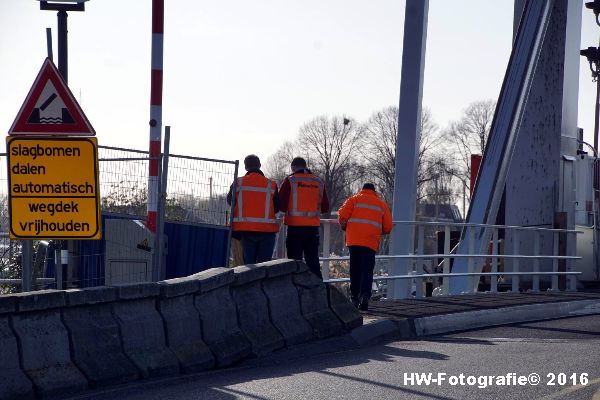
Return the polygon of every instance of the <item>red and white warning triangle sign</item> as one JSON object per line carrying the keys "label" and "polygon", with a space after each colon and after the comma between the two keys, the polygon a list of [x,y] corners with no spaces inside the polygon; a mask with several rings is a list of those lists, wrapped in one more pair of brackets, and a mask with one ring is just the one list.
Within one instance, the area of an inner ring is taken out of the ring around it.
{"label": "red and white warning triangle sign", "polygon": [[8,135],[58,135],[81,136],[95,136],[95,131],[51,60],[47,57],[18,114],[9,131]]}

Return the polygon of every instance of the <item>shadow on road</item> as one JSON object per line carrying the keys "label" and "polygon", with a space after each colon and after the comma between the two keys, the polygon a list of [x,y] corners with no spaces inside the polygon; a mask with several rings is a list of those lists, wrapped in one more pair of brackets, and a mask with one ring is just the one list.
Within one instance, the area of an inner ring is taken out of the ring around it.
{"label": "shadow on road", "polygon": [[[235,367],[205,372],[191,375],[143,381],[119,386],[74,397],[70,399],[102,400],[118,398],[122,400],[150,400],[184,398],[226,400],[245,398],[260,400],[272,399],[241,390],[235,386],[247,382],[268,380],[273,378],[290,377],[298,374],[309,373],[321,374],[355,381],[364,384],[391,389],[414,396],[420,395],[434,399],[446,400],[448,399],[405,387],[386,384],[356,376],[346,375],[330,371],[336,368],[366,364],[373,361],[384,362],[396,362],[404,358],[407,364],[411,363],[410,359],[448,360],[450,356],[436,352],[405,349],[382,345],[365,348],[339,348],[340,337],[297,347],[245,362]],[[331,351],[322,351],[328,347]]]}

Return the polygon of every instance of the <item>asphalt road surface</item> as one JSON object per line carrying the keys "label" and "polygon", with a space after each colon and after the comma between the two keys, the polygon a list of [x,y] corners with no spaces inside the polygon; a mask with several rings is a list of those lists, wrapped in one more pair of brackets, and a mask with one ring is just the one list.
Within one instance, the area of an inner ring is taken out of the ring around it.
{"label": "asphalt road surface", "polygon": [[354,350],[345,350],[339,338],[248,362],[233,368],[187,376],[133,384],[79,396],[74,399],[99,400],[109,399],[130,400],[209,399],[221,400],[240,399],[328,399],[362,400],[373,399],[534,399],[600,400],[600,315],[522,324],[471,331],[413,341],[401,341]]}

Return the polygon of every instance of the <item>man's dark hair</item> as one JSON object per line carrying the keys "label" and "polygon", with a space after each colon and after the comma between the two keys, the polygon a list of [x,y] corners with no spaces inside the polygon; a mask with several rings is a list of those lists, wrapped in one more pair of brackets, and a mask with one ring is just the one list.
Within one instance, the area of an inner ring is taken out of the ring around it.
{"label": "man's dark hair", "polygon": [[375,185],[372,183],[366,183],[363,185],[363,189],[367,189],[375,191]]}
{"label": "man's dark hair", "polygon": [[292,160],[291,165],[293,167],[307,168],[307,164],[305,159],[301,157],[296,157]]}
{"label": "man's dark hair", "polygon": [[246,156],[244,160],[244,166],[247,171],[258,169],[262,166],[261,165],[259,157],[253,154],[249,154],[251,155]]}

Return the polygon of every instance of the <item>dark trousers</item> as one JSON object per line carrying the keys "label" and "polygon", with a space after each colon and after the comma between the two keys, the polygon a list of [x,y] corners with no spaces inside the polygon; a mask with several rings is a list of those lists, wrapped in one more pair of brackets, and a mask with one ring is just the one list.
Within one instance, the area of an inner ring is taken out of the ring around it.
{"label": "dark trousers", "polygon": [[256,232],[244,231],[241,235],[241,241],[244,264],[254,264],[271,260],[273,253],[275,243],[276,233],[266,232]]}
{"label": "dark trousers", "polygon": [[287,226],[287,232],[286,243],[287,257],[291,259],[300,260],[304,259],[310,271],[320,278],[322,278],[321,270],[319,262],[319,227],[309,226]]}
{"label": "dark trousers", "polygon": [[367,247],[361,246],[349,246],[350,258],[350,280],[351,296],[355,299],[365,298],[370,299],[372,287],[375,262],[375,251]]}

